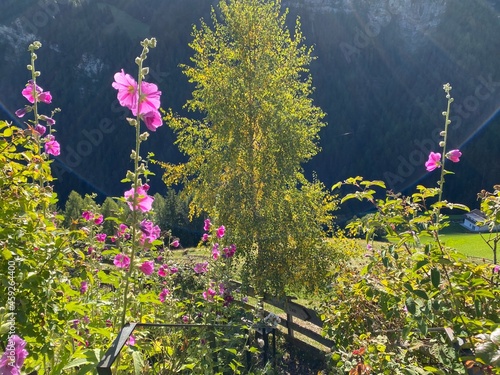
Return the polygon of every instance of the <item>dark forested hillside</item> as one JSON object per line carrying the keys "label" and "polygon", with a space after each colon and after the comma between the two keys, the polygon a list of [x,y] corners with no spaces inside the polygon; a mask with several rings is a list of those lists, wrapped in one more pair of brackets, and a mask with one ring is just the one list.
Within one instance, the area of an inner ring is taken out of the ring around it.
{"label": "dark forested hillside", "polygon": [[[475,205],[476,192],[500,182],[500,115],[495,115],[500,107],[500,13],[494,2],[479,0],[370,1],[365,0],[290,0],[283,4],[290,8],[289,21],[292,27],[296,16],[300,17],[307,44],[314,45],[316,59],[311,67],[316,102],[327,114],[328,125],[320,132],[322,152],[304,167],[311,174],[313,170],[327,186],[352,175],[385,180],[394,190],[403,190],[423,181],[433,183],[438,176],[426,175],[424,163],[430,150],[438,151],[438,135],[445,121],[441,115],[446,105],[442,84],[448,82],[453,86],[452,95],[455,99],[450,134],[450,148],[462,148],[462,162],[449,168],[456,172],[445,186],[448,199]],[[62,151],[54,165],[58,190],[63,198],[74,188],[82,193],[89,189],[108,195],[121,195],[124,189],[120,181],[131,166],[129,156],[134,134],[124,119],[126,113],[119,107],[112,86],[113,74],[122,68],[135,75],[134,59],[140,51],[139,41],[148,36],[157,37],[158,47],[149,54],[150,81],[157,83],[163,93],[162,106],[181,113],[192,89],[178,65],[189,63],[192,26],[202,18],[208,19],[213,0],[101,0],[59,1],[1,0],[0,9],[0,117],[13,119],[13,112],[24,105],[21,91],[29,76],[25,66],[29,63],[28,43],[36,39],[43,43],[36,66],[42,73],[38,82],[43,88],[52,92],[54,105],[61,107],[56,126]],[[143,145],[160,160],[174,162],[182,158],[175,146],[172,132],[164,126]],[[152,186],[162,193],[164,187],[159,181]]]}

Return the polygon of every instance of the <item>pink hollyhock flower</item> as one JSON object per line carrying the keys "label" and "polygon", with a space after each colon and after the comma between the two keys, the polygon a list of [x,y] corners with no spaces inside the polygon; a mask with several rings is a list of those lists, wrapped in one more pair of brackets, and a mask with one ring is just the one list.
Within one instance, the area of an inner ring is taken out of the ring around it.
{"label": "pink hollyhock flower", "polygon": [[156,110],[155,110],[142,115],[142,117],[147,128],[151,131],[155,131],[158,127],[162,126],[162,121],[161,114]]}
{"label": "pink hollyhock flower", "polygon": [[427,171],[432,171],[441,166],[441,154],[439,153],[430,152],[428,160],[425,164]]}
{"label": "pink hollyhock flower", "polygon": [[202,241],[204,242],[208,241],[209,237],[210,236],[206,233],[204,233],[202,237]]}
{"label": "pink hollyhock flower", "polygon": [[88,211],[84,211],[82,214],[82,218],[86,220],[87,221],[91,220],[91,219],[93,216],[92,212]]}
{"label": "pink hollyhock flower", "polygon": [[216,294],[216,291],[214,289],[210,288],[207,288],[209,289],[202,294],[204,299],[207,300],[211,301]]}
{"label": "pink hollyhock flower", "polygon": [[80,292],[81,294],[85,294],[86,293],[88,289],[88,285],[87,281],[82,281],[80,287]]}
{"label": "pink hollyhock flower", "polygon": [[[156,84],[150,83],[143,81],[141,84],[141,96],[139,100],[138,108],[135,107],[131,109],[134,116],[136,116],[138,112],[141,116],[152,112],[157,112],[160,106],[160,101],[161,91],[159,91]],[[161,115],[160,118],[161,121]]]}
{"label": "pink hollyhock flower", "polygon": [[103,220],[103,215],[101,214],[99,215],[95,215],[93,219],[94,220],[94,224],[98,225],[102,224],[104,219]]}
{"label": "pink hollyhock flower", "polygon": [[212,256],[214,260],[217,260],[219,257],[220,256],[219,245],[218,243],[215,243],[212,248]]}
{"label": "pink hollyhock flower", "polygon": [[[157,112],[160,106],[160,101],[161,91],[159,91],[157,85],[143,81],[141,84],[141,98],[138,97],[138,84],[133,78],[122,70],[114,75],[114,82],[112,83],[112,87],[118,90],[117,97],[121,105],[130,109],[135,117],[137,114],[144,115],[153,112]],[[162,124],[152,127],[155,129]],[[157,123],[158,119],[154,119],[155,123]]]}
{"label": "pink hollyhock flower", "polygon": [[144,274],[149,276],[150,275],[153,273],[154,269],[154,262],[152,261],[147,261],[143,263],[142,264],[139,268]]}
{"label": "pink hollyhock flower", "polygon": [[178,268],[176,267],[170,267],[169,272],[170,270],[170,273],[174,274],[178,272]]}
{"label": "pink hollyhock flower", "polygon": [[49,140],[49,141],[45,143],[44,148],[45,146],[45,152],[50,155],[57,156],[61,155],[60,154],[60,147],[59,143],[55,140],[53,136],[48,136]]}
{"label": "pink hollyhock flower", "polygon": [[147,191],[149,190],[149,184],[145,184],[140,186],[135,189],[133,188],[125,192],[124,196],[126,199],[130,209],[133,210],[139,210],[142,212],[147,212],[151,210],[154,199],[152,196],[147,195]]}
{"label": "pink hollyhock flower", "polygon": [[104,233],[98,233],[100,234],[96,234],[96,240],[99,242],[105,242],[105,241],[107,237],[108,236]]}
{"label": "pink hollyhock flower", "polygon": [[124,254],[122,253],[116,255],[113,262],[115,266],[119,268],[123,268],[127,269],[129,267],[130,263],[130,258]]}
{"label": "pink hollyhock flower", "polygon": [[166,298],[170,293],[171,292],[167,289],[165,288],[160,292],[159,296],[160,302],[164,303],[166,299]]}
{"label": "pink hollyhock flower", "polygon": [[495,265],[493,269],[493,273],[498,274],[496,273],[500,273],[500,265]]}
{"label": "pink hollyhock flower", "polygon": [[117,232],[117,236],[119,237],[123,236],[128,228],[128,226],[122,223],[119,226],[119,228]]}
{"label": "pink hollyhock flower", "polygon": [[51,103],[52,99],[52,97],[49,91],[45,92],[43,92],[39,94],[39,100],[44,103],[49,104]]}
{"label": "pink hollyhock flower", "polygon": [[158,272],[157,272],[160,277],[166,277],[169,271],[168,268],[163,265],[158,269]]}
{"label": "pink hollyhock flower", "polygon": [[141,223],[140,226],[141,230],[143,233],[141,237],[141,241],[143,244],[147,241],[149,243],[151,243],[159,237],[161,233],[161,228],[160,230],[159,226],[155,225],[149,220],[144,219]]}
{"label": "pink hollyhock flower", "polygon": [[46,127],[40,124],[37,124],[34,129],[35,129],[36,132],[41,136],[43,136],[44,135],[46,131]]}
{"label": "pink hollyhock flower", "polygon": [[460,161],[460,156],[461,158],[462,154],[458,149],[455,149],[450,151],[446,154],[446,158],[450,160],[451,161],[456,163]]}
{"label": "pink hollyhock flower", "polygon": [[36,99],[39,99],[39,95],[43,92],[43,89],[39,86],[35,84],[31,79],[26,85],[26,87],[22,90],[22,94],[29,102],[33,104],[33,102],[34,104]]}
{"label": "pink hollyhock flower", "polygon": [[130,75],[125,73],[123,69],[114,75],[114,82],[112,83],[112,87],[118,90],[117,98],[121,106],[126,107],[132,110],[137,107],[137,83]]}
{"label": "pink hollyhock flower", "polygon": [[24,117],[24,116],[27,112],[28,111],[26,107],[24,108],[22,108],[15,111],[15,115],[20,118]]}
{"label": "pink hollyhock flower", "polygon": [[211,226],[211,222],[210,219],[205,219],[204,222],[204,231],[208,231],[207,232],[209,231]]}
{"label": "pink hollyhock flower", "polygon": [[183,323],[187,324],[189,321],[189,317],[187,315],[183,315],[182,318]]}
{"label": "pink hollyhock flower", "polygon": [[223,225],[221,226],[217,229],[217,237],[220,238],[224,237],[225,233],[225,228]]}
{"label": "pink hollyhock flower", "polygon": [[236,245],[232,244],[229,248],[225,248],[223,249],[224,253],[224,257],[226,258],[230,258],[235,255],[236,249]]}
{"label": "pink hollyhock flower", "polygon": [[174,248],[175,248],[179,247],[180,243],[179,244],[179,240],[175,239],[177,240],[172,241],[172,243],[170,245]]}
{"label": "pink hollyhock flower", "polygon": [[204,262],[202,263],[197,263],[193,268],[195,273],[199,274],[204,273],[206,273],[208,269],[208,262]]}
{"label": "pink hollyhock flower", "polygon": [[56,121],[52,118],[44,115],[42,115],[38,117],[43,121],[46,121],[47,125],[51,126],[55,125]]}
{"label": "pink hollyhock flower", "polygon": [[132,335],[130,335],[128,340],[127,343],[128,346],[132,346],[135,345],[136,341],[134,336]]}
{"label": "pink hollyhock flower", "polygon": [[27,356],[28,356],[29,352],[25,349],[26,343],[23,339],[16,335],[14,335],[9,338],[7,346],[5,351],[0,359],[0,375],[21,375],[21,369]]}

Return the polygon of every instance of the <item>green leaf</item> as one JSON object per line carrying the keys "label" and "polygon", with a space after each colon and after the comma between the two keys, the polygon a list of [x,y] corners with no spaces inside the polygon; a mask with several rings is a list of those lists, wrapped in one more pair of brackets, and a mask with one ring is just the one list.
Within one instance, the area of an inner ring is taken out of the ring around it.
{"label": "green leaf", "polygon": [[426,292],[422,290],[413,290],[413,293],[419,297],[423,299],[428,300],[429,298]]}
{"label": "green leaf", "polygon": [[76,358],[64,367],[63,369],[66,370],[76,367],[82,366],[83,365],[89,363],[88,359],[86,358]]}
{"label": "green leaf", "polygon": [[441,280],[441,276],[440,271],[436,268],[432,268],[431,271],[431,279],[432,285],[436,288],[438,288],[440,284]]}
{"label": "green leaf", "polygon": [[416,305],[414,300],[412,297],[408,297],[406,300],[405,304],[409,313],[410,313],[413,315],[415,315],[416,311]]}
{"label": "green leaf", "polygon": [[3,131],[2,136],[5,137],[11,137],[13,134],[13,129],[10,127],[8,127]]}
{"label": "green leaf", "polygon": [[182,365],[180,369],[178,370],[190,370],[194,369],[195,365],[194,363],[190,363]]}
{"label": "green leaf", "polygon": [[237,355],[237,350],[233,348],[225,348],[225,350],[235,355]]}
{"label": "green leaf", "polygon": [[144,360],[141,352],[139,351],[134,351],[132,354],[133,361],[134,367],[134,374],[137,375],[141,375],[144,367]]}

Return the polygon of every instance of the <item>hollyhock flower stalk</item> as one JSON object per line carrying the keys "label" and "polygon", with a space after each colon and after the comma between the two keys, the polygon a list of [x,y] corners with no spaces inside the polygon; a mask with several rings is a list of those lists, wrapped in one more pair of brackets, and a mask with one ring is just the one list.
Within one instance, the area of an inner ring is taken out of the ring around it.
{"label": "hollyhock flower stalk", "polygon": [[[156,85],[143,82],[143,78],[147,72],[147,68],[143,68],[143,63],[147,56],[149,49],[156,47],[156,40],[152,38],[141,42],[143,49],[141,56],[135,59],[138,66],[138,82],[123,72],[115,74],[115,82],[112,86],[118,90],[118,97],[120,104],[132,110],[135,120],[130,118],[129,123],[135,127],[136,135],[135,147],[131,155],[134,167],[133,172],[127,175],[132,182],[132,189],[126,192],[125,196],[132,211],[132,223],[130,227],[131,239],[130,264],[134,264],[135,256],[141,239],[144,235],[143,228],[149,229],[148,238],[157,234],[152,224],[146,226],[144,220],[141,225],[140,214],[150,211],[153,200],[147,193],[149,186],[143,183],[140,177],[144,172],[144,164],[140,164],[140,143],[147,138],[140,134],[140,123],[143,119],[149,130],[155,130],[160,124],[156,114],[145,115],[153,111],[158,111],[160,104],[160,93]],[[127,271],[124,276],[125,282],[123,294],[121,321],[121,327],[126,323],[126,313],[128,309],[129,285],[136,267],[128,267]],[[146,274],[154,273],[154,263],[142,263],[140,270]],[[143,246],[147,241],[143,237]],[[160,297],[166,298],[166,292]]]}

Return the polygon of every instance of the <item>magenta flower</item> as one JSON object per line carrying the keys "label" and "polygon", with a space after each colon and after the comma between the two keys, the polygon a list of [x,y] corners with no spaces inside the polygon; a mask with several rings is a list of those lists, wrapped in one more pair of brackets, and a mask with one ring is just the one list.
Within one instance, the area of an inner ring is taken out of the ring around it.
{"label": "magenta flower", "polygon": [[216,291],[214,289],[210,288],[208,288],[208,290],[202,293],[203,297],[205,300],[212,301],[214,296],[216,295]]}
{"label": "magenta flower", "polygon": [[46,127],[40,124],[37,124],[34,129],[35,129],[36,132],[41,136],[43,136],[44,135],[46,131]]}
{"label": "magenta flower", "polygon": [[441,154],[439,153],[430,152],[428,160],[425,164],[427,171],[432,171],[441,166]]}
{"label": "magenta flower", "polygon": [[88,289],[88,285],[87,281],[82,281],[80,287],[80,292],[81,294],[85,294],[86,293]]}
{"label": "magenta flower", "polygon": [[55,125],[56,121],[52,118],[44,115],[40,115],[39,117],[41,121],[46,121],[47,125],[51,126]]}
{"label": "magenta flower", "polygon": [[226,258],[230,258],[235,255],[236,249],[236,245],[232,244],[229,248],[224,248],[223,250],[225,259]]}
{"label": "magenta flower", "polygon": [[135,210],[139,210],[142,212],[147,212],[151,210],[154,199],[152,196],[147,195],[147,191],[149,190],[149,184],[145,184],[140,186],[135,189],[133,188],[125,192],[124,196],[126,199],[130,209],[134,211]]}
{"label": "magenta flower", "polygon": [[208,269],[208,262],[204,262],[202,263],[197,263],[193,268],[195,273],[199,274],[204,273],[206,273]]}
{"label": "magenta flower", "polygon": [[43,92],[43,89],[39,86],[35,84],[31,79],[26,85],[26,87],[22,90],[22,94],[31,104],[35,103],[36,99],[39,99],[39,95]]}
{"label": "magenta flower", "polygon": [[119,268],[123,268],[127,269],[129,267],[130,263],[130,258],[124,254],[122,253],[116,255],[113,262],[115,266]]}
{"label": "magenta flower", "polygon": [[16,335],[10,337],[5,351],[0,359],[0,375],[21,375],[21,369],[27,356],[28,356],[29,352],[25,349],[26,343],[23,339]]}
{"label": "magenta flower", "polygon": [[[160,101],[161,91],[159,91],[157,85],[146,82],[141,82],[141,98],[138,97],[138,84],[133,78],[122,70],[114,75],[114,82],[112,83],[112,87],[118,90],[117,97],[121,105],[130,109],[135,117],[137,114],[144,115],[148,114],[151,112],[157,112],[160,106]],[[157,126],[153,126],[151,117],[148,116],[149,125],[153,127],[152,131],[162,124],[157,125],[158,121],[155,114],[153,114],[154,121]],[[159,119],[161,122],[161,115]]]}
{"label": "magenta flower", "polygon": [[119,226],[119,228],[117,232],[117,236],[119,237],[123,236],[128,228],[128,226],[122,223]]}
{"label": "magenta flower", "polygon": [[214,260],[216,260],[218,259],[220,255],[219,244],[217,243],[215,243],[212,248],[212,256]]}
{"label": "magenta flower", "polygon": [[174,274],[178,272],[178,268],[174,266],[169,268],[170,273]]}
{"label": "magenta flower", "polygon": [[166,298],[170,293],[171,292],[167,289],[165,288],[160,292],[159,296],[160,302],[164,303],[166,299]]}
{"label": "magenta flower", "polygon": [[[144,80],[141,84],[141,96],[139,99],[139,103],[138,108],[132,108],[132,112],[134,116],[138,113],[142,115],[147,114],[151,112],[158,112],[160,105],[160,101],[161,91],[159,91],[157,85],[152,83],[144,82]],[[160,118],[161,121],[161,115]]]}
{"label": "magenta flower", "polygon": [[225,233],[225,228],[223,225],[221,226],[217,229],[217,237],[220,238],[224,237]]}
{"label": "magenta flower", "polygon": [[100,234],[96,234],[96,240],[99,242],[105,242],[105,241],[107,237],[106,233],[98,233]]}
{"label": "magenta flower", "polygon": [[493,273],[498,274],[496,273],[500,273],[500,265],[495,265],[493,269]]}
{"label": "magenta flower", "polygon": [[204,222],[204,231],[208,231],[207,232],[209,231],[211,226],[211,222],[210,219],[205,219]]}
{"label": "magenta flower", "polygon": [[115,73],[114,78],[115,82],[112,83],[112,87],[118,90],[117,98],[121,106],[126,107],[132,110],[137,107],[137,83],[130,75],[125,73],[122,68],[121,72]]}
{"label": "magenta flower", "polygon": [[44,92],[40,93],[38,97],[41,102],[48,104],[50,104],[52,100],[52,96],[51,96],[50,92],[46,91],[48,92]]}
{"label": "magenta flower", "polygon": [[187,324],[189,321],[189,317],[187,315],[183,315],[182,318],[183,323]]}
{"label": "magenta flower", "polygon": [[446,155],[445,154],[446,158],[455,163],[459,162],[462,155],[462,153],[457,149],[456,149],[449,151]]}
{"label": "magenta flower", "polygon": [[101,214],[99,215],[95,215],[93,219],[94,220],[94,224],[98,225],[102,224],[104,219],[103,220],[103,215]]}
{"label": "magenta flower", "polygon": [[157,272],[160,277],[165,277],[167,276],[169,271],[168,267],[167,267],[163,265],[158,269],[158,272]]}
{"label": "magenta flower", "polygon": [[51,139],[49,141],[45,143],[44,148],[45,146],[45,152],[50,155],[57,156],[61,155],[60,154],[60,146],[58,142],[53,138],[49,138]]}
{"label": "magenta flower", "polygon": [[82,214],[82,218],[86,220],[87,221],[91,220],[91,219],[93,216],[92,212],[88,211],[84,211]]}
{"label": "magenta flower", "polygon": [[155,131],[158,127],[162,126],[162,121],[161,114],[156,110],[155,110],[142,115],[142,117],[147,128],[151,131]]}
{"label": "magenta flower", "polygon": [[152,261],[147,261],[143,263],[142,264],[139,268],[144,274],[149,276],[150,275],[153,273],[154,269],[154,262]]}
{"label": "magenta flower", "polygon": [[207,233],[204,233],[202,237],[202,241],[205,242],[208,240],[209,236]]}
{"label": "magenta flower", "polygon": [[161,228],[160,230],[159,226],[155,225],[149,220],[144,219],[141,223],[140,226],[142,232],[141,241],[142,245],[146,242],[151,243],[159,237],[161,233]]}
{"label": "magenta flower", "polygon": [[132,335],[130,335],[128,340],[127,343],[128,346],[132,346],[135,345],[136,341],[134,336]]}
{"label": "magenta flower", "polygon": [[28,111],[26,107],[24,108],[22,108],[15,111],[15,115],[20,118],[24,117],[24,116],[27,112]]}
{"label": "magenta flower", "polygon": [[177,240],[172,241],[172,243],[170,245],[174,248],[175,248],[179,247],[180,243],[179,244],[179,240],[175,239]]}

